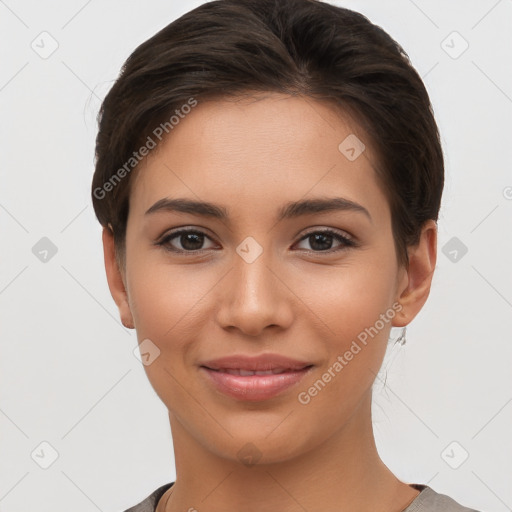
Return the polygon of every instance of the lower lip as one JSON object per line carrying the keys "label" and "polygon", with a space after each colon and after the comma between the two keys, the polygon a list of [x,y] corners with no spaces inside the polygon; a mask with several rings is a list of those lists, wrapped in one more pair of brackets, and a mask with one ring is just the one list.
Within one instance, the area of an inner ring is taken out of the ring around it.
{"label": "lower lip", "polygon": [[248,401],[261,401],[269,399],[288,389],[298,383],[313,367],[310,366],[300,370],[284,372],[280,374],[241,376],[214,370],[204,367],[199,368],[206,374],[217,389],[227,395],[236,399]]}

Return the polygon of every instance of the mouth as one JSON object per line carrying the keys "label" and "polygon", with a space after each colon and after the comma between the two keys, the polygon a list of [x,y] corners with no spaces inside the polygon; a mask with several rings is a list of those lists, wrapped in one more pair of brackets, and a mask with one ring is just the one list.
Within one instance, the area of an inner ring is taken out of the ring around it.
{"label": "mouth", "polygon": [[276,396],[296,385],[311,371],[314,365],[310,364],[292,368],[282,367],[276,367],[265,370],[253,370],[242,368],[214,368],[204,365],[200,366],[200,369],[207,379],[208,383],[223,394],[241,401],[260,401],[267,400]]}
{"label": "mouth", "polygon": [[313,365],[308,365],[310,366],[305,366],[299,369],[285,368],[276,368],[269,370],[248,370],[240,368],[232,369],[234,368],[224,368],[216,369],[205,366],[203,367],[213,371],[228,373],[232,375],[250,376],[255,375],[272,375],[279,374],[287,372],[296,371],[311,367]]}

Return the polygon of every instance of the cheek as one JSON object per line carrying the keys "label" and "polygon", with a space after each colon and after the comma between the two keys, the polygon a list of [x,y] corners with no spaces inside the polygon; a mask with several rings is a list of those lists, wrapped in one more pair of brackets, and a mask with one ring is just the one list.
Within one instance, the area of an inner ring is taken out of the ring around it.
{"label": "cheek", "polygon": [[134,319],[139,343],[145,343],[148,338],[154,345],[149,345],[157,356],[148,364],[144,364],[144,370],[154,390],[168,408],[180,410],[184,409],[190,398],[184,390],[189,386],[190,378],[185,360],[192,361],[193,344],[189,341],[198,338],[200,332],[204,332],[204,323],[209,315],[204,315],[205,297],[211,286],[208,280],[202,280],[197,276],[193,278],[192,266],[182,270],[164,265],[153,265],[149,262],[139,266],[134,264],[131,269],[129,287],[130,304]]}
{"label": "cheek", "polygon": [[155,342],[163,352],[176,352],[185,349],[188,339],[202,329],[204,325],[211,317],[205,310],[211,302],[212,294],[215,294],[215,286],[219,281],[219,277],[205,268],[201,270],[193,265],[173,266],[148,261],[140,264],[135,260],[129,271],[129,288],[130,304],[136,327],[139,341],[148,338]]}
{"label": "cheek", "polygon": [[[153,389],[170,411],[179,411],[186,417],[191,407],[190,387],[193,381],[189,372],[194,359],[192,352],[194,345],[190,340],[197,340],[201,332],[208,332],[204,327],[207,320],[211,315],[205,314],[210,298],[210,293],[215,290],[216,281],[214,272],[206,270],[206,266],[201,270],[194,264],[171,265],[168,258],[159,251],[144,246],[144,242],[127,231],[127,258],[126,265],[127,287],[130,305],[142,354],[146,352],[145,347],[149,346],[155,355],[149,362],[142,357],[144,370]],[[194,409],[195,420],[193,424],[204,422],[203,411]],[[148,343],[144,344],[145,340],[150,340],[156,347]]]}
{"label": "cheek", "polygon": [[[331,281],[324,294],[318,296],[314,302],[323,314],[322,320],[330,327],[328,334],[321,342],[317,335],[316,343],[323,345],[327,357],[324,365],[301,386],[297,393],[297,402],[303,414],[316,425],[314,431],[327,433],[345,423],[369,391],[380,369],[386,349],[392,319],[395,313],[389,301],[389,289],[386,285],[386,280],[379,281],[379,285],[367,275],[358,280],[355,273],[345,279],[340,277],[337,283]],[[366,280],[369,286],[366,290],[362,285]]]}
{"label": "cheek", "polygon": [[[308,273],[308,278],[304,279],[297,276],[289,276],[289,280],[294,283],[291,287],[307,308],[302,308],[312,320],[316,320],[329,339],[338,340],[335,344],[340,344],[340,349],[366,329],[374,325],[381,315],[391,307],[394,296],[394,284],[396,269],[390,260],[386,265],[386,259],[382,257],[379,262],[370,261],[365,263],[361,257],[356,264],[355,257],[338,266],[318,268],[313,272]],[[379,322],[380,330],[384,330]]]}
{"label": "cheek", "polygon": [[[317,386],[318,398],[313,399],[317,405],[331,401],[337,402],[341,399],[356,402],[372,383],[382,364],[393,319],[396,313],[392,306],[394,299],[394,281],[396,277],[396,268],[392,254],[388,257],[381,253],[379,259],[358,257],[357,261],[347,258],[345,265],[334,268],[330,268],[311,276],[306,280],[297,281],[296,293],[308,307],[308,316],[317,326],[315,343],[324,349],[328,359],[318,375],[307,384],[312,385],[320,378]],[[313,388],[312,395],[316,397],[316,392]]]}

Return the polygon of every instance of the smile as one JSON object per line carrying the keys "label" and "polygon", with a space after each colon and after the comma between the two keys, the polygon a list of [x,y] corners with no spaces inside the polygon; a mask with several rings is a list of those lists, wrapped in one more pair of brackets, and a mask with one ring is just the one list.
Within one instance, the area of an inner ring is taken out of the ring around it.
{"label": "smile", "polygon": [[295,369],[275,368],[271,370],[220,369],[214,369],[203,366],[200,369],[207,379],[208,383],[218,391],[237,400],[248,401],[260,401],[267,400],[276,396],[300,382],[310,371],[314,365],[310,365],[300,369]]}

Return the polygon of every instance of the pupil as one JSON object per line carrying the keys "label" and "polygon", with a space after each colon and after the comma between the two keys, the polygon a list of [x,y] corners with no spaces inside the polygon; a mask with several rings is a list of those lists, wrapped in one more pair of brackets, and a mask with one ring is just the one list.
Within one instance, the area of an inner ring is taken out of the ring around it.
{"label": "pupil", "polygon": [[[325,242],[325,239],[330,239],[332,235],[320,234],[321,233],[317,234],[310,235],[310,243],[312,248],[314,249],[324,250],[329,249],[331,248],[332,240]],[[315,248],[316,243],[319,242],[319,248],[318,246]],[[321,242],[322,238],[324,241],[323,245]]]}
{"label": "pupil", "polygon": [[203,236],[198,234],[192,233],[181,234],[181,242],[183,249],[194,250],[200,249],[203,243]]}

